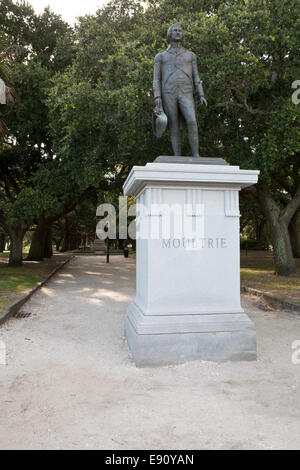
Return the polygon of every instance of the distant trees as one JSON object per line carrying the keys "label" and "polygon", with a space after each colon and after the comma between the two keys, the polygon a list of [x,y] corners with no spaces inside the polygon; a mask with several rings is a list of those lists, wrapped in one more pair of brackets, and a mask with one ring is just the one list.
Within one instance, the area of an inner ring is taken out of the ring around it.
{"label": "distant trees", "polygon": [[7,131],[5,122],[3,118],[3,113],[5,109],[7,104],[15,101],[16,97],[15,91],[12,86],[12,75],[10,65],[11,53],[11,49],[5,37],[0,35],[0,142],[4,137]]}
{"label": "distant trees", "polygon": [[[64,209],[69,202],[64,199],[66,191],[62,191],[65,168],[60,168],[59,162],[54,153],[52,136],[49,132],[49,114],[46,102],[48,91],[52,85],[52,80],[58,71],[65,68],[71,61],[73,44],[71,28],[58,17],[46,9],[42,15],[37,16],[31,7],[23,3],[14,3],[10,0],[2,0],[0,7],[0,34],[20,49],[11,67],[15,87],[19,94],[19,102],[8,106],[5,117],[7,133],[0,147],[0,225],[10,237],[10,266],[22,265],[22,248],[24,235],[29,228],[45,214],[52,217]],[[56,187],[60,180],[62,184],[60,188]],[[71,202],[74,203],[74,195]]]}

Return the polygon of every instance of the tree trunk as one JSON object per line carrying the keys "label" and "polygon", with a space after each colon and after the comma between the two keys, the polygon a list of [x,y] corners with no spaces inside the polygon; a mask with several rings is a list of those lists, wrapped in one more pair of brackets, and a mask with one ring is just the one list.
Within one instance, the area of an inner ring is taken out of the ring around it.
{"label": "tree trunk", "polygon": [[300,258],[300,230],[298,226],[298,221],[299,211],[297,211],[294,215],[290,223],[289,227],[289,231],[290,239],[292,247],[293,254],[295,258]]}
{"label": "tree trunk", "polygon": [[71,237],[70,222],[67,216],[65,219],[64,231],[64,235],[62,247],[62,252],[65,252],[70,250],[71,244]]}
{"label": "tree trunk", "polygon": [[125,240],[123,239],[118,239],[117,241],[118,245],[118,249],[120,250],[124,250],[124,248]]}
{"label": "tree trunk", "polygon": [[23,260],[22,256],[23,246],[23,242],[24,236],[26,232],[23,230],[19,228],[15,229],[10,230],[10,241],[11,241],[10,245],[9,266],[11,267],[15,267],[22,266]]}
{"label": "tree trunk", "polygon": [[53,256],[52,239],[52,232],[51,228],[49,228],[46,235],[44,249],[44,257],[46,258],[50,258]]}
{"label": "tree trunk", "polygon": [[290,240],[288,228],[284,223],[279,222],[277,226],[273,226],[271,235],[274,252],[274,256],[277,274],[281,275],[288,275],[296,273],[296,267]]}
{"label": "tree trunk", "polygon": [[29,253],[27,259],[31,261],[42,261],[45,255],[45,247],[47,234],[49,230],[49,224],[43,217],[39,218],[37,227],[33,235]]}
{"label": "tree trunk", "polygon": [[4,233],[0,233],[0,253],[3,253],[5,249],[6,235]]}
{"label": "tree trunk", "polygon": [[265,220],[258,220],[256,223],[256,241],[257,243],[261,243],[263,240],[263,236],[265,224]]}
{"label": "tree trunk", "polygon": [[270,193],[267,188],[260,186],[257,187],[258,193],[262,209],[266,218],[267,223],[273,247],[276,272],[280,275],[288,275],[296,273],[296,266],[293,254],[289,235],[288,226],[289,219],[285,217],[286,213],[282,212]]}
{"label": "tree trunk", "polygon": [[73,250],[78,250],[78,249],[80,245],[80,236],[76,235],[78,234],[73,233],[71,237],[71,242],[70,249]]}

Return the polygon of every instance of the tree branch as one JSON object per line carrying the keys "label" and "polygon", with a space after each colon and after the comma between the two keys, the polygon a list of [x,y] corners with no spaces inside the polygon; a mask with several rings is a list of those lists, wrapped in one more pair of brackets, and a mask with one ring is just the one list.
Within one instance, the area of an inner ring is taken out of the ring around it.
{"label": "tree branch", "polygon": [[0,212],[0,224],[1,226],[8,235],[10,235],[10,231],[9,227],[6,222],[3,213]]}
{"label": "tree branch", "polygon": [[258,109],[254,109],[249,106],[246,99],[244,100],[244,104],[239,103],[235,103],[231,101],[230,101],[219,103],[215,106],[215,109],[220,108],[224,108],[228,109],[229,106],[236,107],[240,108],[245,109],[251,114],[256,115],[267,115],[268,113],[267,111],[263,111]]}
{"label": "tree branch", "polygon": [[295,213],[300,207],[300,188],[299,188],[292,200],[289,203],[282,211],[280,217],[288,226]]}

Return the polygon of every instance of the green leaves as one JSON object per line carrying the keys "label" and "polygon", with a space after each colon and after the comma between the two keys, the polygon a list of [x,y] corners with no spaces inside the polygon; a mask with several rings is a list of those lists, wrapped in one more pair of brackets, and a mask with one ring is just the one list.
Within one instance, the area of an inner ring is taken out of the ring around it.
{"label": "green leaves", "polygon": [[[60,180],[60,189],[64,188],[64,182],[55,172],[53,149],[53,139],[49,129],[49,110],[46,103],[49,91],[52,84],[51,80],[58,71],[63,70],[71,63],[73,51],[72,32],[71,28],[56,15],[48,9],[41,15],[36,15],[30,6],[24,3],[15,3],[10,0],[2,0],[0,6],[0,37],[10,38],[10,48],[5,50],[6,64],[8,60],[8,51],[11,62],[11,75],[19,95],[19,102],[10,104],[6,109],[5,120],[7,127],[6,143],[0,147],[0,214],[5,215],[6,222],[11,226],[21,225],[28,227],[41,213],[61,210],[64,201],[57,198],[60,194],[57,184],[50,184],[51,176],[56,176],[56,183]],[[0,71],[4,70],[0,61]],[[41,167],[44,171],[41,178]]]}

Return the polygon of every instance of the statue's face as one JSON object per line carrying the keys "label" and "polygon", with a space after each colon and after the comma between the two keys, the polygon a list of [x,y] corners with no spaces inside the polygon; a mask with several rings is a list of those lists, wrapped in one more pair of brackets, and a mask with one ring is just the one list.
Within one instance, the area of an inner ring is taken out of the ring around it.
{"label": "statue's face", "polygon": [[176,41],[182,41],[183,39],[183,33],[182,29],[180,25],[174,25],[171,32],[171,40]]}

